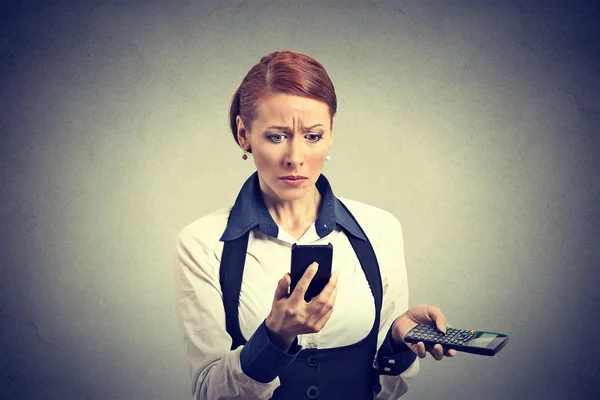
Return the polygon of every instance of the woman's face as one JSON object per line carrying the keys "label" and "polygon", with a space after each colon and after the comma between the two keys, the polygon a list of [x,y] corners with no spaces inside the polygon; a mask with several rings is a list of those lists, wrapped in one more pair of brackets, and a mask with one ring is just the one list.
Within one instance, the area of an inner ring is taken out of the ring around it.
{"label": "woman's face", "polygon": [[238,139],[241,147],[247,150],[251,149],[259,177],[261,189],[274,200],[287,201],[314,195],[315,183],[319,177],[327,154],[332,143],[332,132],[328,105],[321,101],[285,94],[274,94],[260,101],[257,107],[257,113],[250,132],[246,130],[240,117],[237,118],[238,132]]}

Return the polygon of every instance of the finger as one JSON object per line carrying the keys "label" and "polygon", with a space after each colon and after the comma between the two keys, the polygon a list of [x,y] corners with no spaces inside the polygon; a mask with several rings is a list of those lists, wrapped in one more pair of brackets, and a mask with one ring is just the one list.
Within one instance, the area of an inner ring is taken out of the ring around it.
{"label": "finger", "polygon": [[419,358],[425,358],[426,356],[426,351],[425,346],[423,342],[418,342],[416,346],[416,352]]}
{"label": "finger", "polygon": [[288,272],[278,281],[274,296],[274,301],[280,300],[281,299],[285,297],[287,297],[289,288],[291,282],[291,278]]}
{"label": "finger", "polygon": [[326,303],[328,303],[333,293],[337,287],[337,284],[339,276],[339,270],[337,270],[332,273],[328,283],[326,285],[318,296],[314,297],[309,303],[320,305],[321,309]]}
{"label": "finger", "polygon": [[443,349],[441,345],[436,343],[430,351],[430,353],[434,358],[435,359],[439,361],[440,360],[443,358]]}
{"label": "finger", "polygon": [[326,324],[330,318],[335,308],[331,308],[316,322],[314,326],[315,328],[315,332],[319,332]]}
{"label": "finger", "polygon": [[436,326],[439,331],[446,333],[446,328],[448,324],[448,320],[438,307],[429,306],[427,307],[428,313],[430,318],[435,321]]}
{"label": "finger", "polygon": [[452,357],[456,355],[456,350],[452,349],[448,350],[447,349],[444,353],[444,356],[448,357]]}
{"label": "finger", "polygon": [[323,323],[323,327],[329,317],[324,317],[328,314],[330,314],[334,307],[335,301],[337,297],[338,292],[337,288],[335,288],[325,303],[320,303],[316,301],[317,298],[312,299],[309,305],[309,311],[310,315],[308,323],[317,326]]}
{"label": "finger", "polygon": [[408,343],[404,343],[416,354],[417,352],[417,344]]}
{"label": "finger", "polygon": [[318,263],[313,262],[305,271],[300,280],[299,280],[290,296],[290,301],[296,304],[304,300],[304,295],[309,287],[310,283],[316,274],[318,269]]}

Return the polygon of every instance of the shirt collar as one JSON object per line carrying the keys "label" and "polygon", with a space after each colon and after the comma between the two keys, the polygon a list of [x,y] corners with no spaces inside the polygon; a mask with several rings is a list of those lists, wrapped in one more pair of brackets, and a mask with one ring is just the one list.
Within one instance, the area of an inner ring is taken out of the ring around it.
{"label": "shirt collar", "polygon": [[[257,226],[265,234],[277,238],[279,229],[265,205],[261,192],[257,172],[254,172],[246,181],[242,187],[231,210],[226,228],[220,239],[222,241],[230,241],[238,238]],[[315,223],[316,232],[321,238],[330,234],[338,226],[359,239],[366,240],[366,238],[355,220],[334,195],[328,180],[321,174],[316,182],[316,186],[322,197],[319,216]]]}

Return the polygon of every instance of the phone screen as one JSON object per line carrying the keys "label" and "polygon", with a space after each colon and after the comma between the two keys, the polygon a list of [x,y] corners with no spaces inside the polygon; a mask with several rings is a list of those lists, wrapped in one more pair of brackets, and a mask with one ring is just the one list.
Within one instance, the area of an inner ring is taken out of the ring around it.
{"label": "phone screen", "polygon": [[498,336],[496,333],[484,332],[477,332],[477,333],[474,338],[469,341],[467,345],[485,348],[489,344]]}
{"label": "phone screen", "polygon": [[292,252],[290,273],[291,277],[290,293],[292,293],[297,283],[301,278],[306,270],[313,262],[317,262],[319,266],[317,273],[312,280],[305,294],[305,301],[309,301],[320,293],[329,281],[331,274],[332,268],[333,246],[329,243],[326,245],[292,245]]}

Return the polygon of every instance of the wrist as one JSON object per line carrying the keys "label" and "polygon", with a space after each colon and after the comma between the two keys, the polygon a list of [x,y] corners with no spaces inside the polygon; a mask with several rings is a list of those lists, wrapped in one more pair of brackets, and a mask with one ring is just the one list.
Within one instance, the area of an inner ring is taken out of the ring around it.
{"label": "wrist", "polygon": [[295,336],[284,335],[279,333],[270,326],[268,317],[265,322],[265,327],[270,341],[275,345],[281,349],[287,352],[294,341],[295,340]]}
{"label": "wrist", "polygon": [[400,346],[404,344],[403,338],[400,331],[400,320],[402,316],[401,316],[396,319],[392,325],[391,334],[391,338],[394,345]]}

